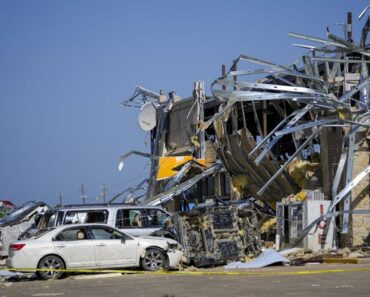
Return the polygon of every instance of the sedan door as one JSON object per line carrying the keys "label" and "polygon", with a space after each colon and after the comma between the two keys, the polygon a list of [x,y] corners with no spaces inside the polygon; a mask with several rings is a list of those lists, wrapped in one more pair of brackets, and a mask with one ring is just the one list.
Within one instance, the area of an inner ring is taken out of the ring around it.
{"label": "sedan door", "polygon": [[89,230],[91,238],[94,238],[94,243],[96,254],[96,262],[97,266],[102,267],[125,267],[134,266],[138,265],[138,247],[139,249],[138,241],[132,237],[107,226],[90,226]]}
{"label": "sedan door", "polygon": [[87,232],[85,227],[71,227],[62,231],[54,238],[53,243],[56,250],[62,257],[66,260],[68,267],[72,268],[83,267],[96,267],[95,254],[95,240],[88,239]]}

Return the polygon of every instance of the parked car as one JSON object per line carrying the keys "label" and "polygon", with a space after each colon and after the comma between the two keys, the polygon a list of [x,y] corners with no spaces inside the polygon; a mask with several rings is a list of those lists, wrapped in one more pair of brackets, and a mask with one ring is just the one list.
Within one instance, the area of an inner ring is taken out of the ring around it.
{"label": "parked car", "polygon": [[[6,261],[7,267],[18,269],[22,272],[22,268],[35,269],[70,269],[75,268],[92,269],[107,268],[130,267],[141,267],[145,270],[151,271],[155,271],[161,268],[177,268],[182,258],[182,248],[180,244],[174,240],[165,238],[153,237],[135,237],[125,233],[115,228],[101,224],[78,224],[60,226],[43,234],[36,238],[16,242],[9,246],[10,250],[9,257]],[[36,272],[38,276],[43,279],[54,279],[62,277],[64,273],[60,271],[50,270]]]}
{"label": "parked car", "polygon": [[8,249],[9,243],[16,241],[21,234],[31,226],[35,223],[35,219],[41,214],[44,214],[47,209],[49,208],[48,205],[43,202],[38,202],[30,201],[17,208],[0,219],[0,258],[8,257]]}
{"label": "parked car", "polygon": [[29,229],[19,236],[19,239],[25,239],[42,233],[53,227],[69,224],[94,223],[103,223],[121,230],[131,235],[140,236],[148,235],[162,228],[165,222],[171,215],[165,210],[159,207],[153,207],[141,206],[130,204],[93,204],[89,205],[71,205],[47,211],[40,219],[37,225]]}

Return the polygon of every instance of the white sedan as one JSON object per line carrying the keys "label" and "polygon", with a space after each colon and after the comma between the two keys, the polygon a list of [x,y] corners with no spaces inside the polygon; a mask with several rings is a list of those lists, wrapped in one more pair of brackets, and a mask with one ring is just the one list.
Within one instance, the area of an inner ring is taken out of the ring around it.
{"label": "white sedan", "polygon": [[47,279],[53,279],[60,278],[64,273],[61,271],[56,271],[53,269],[75,269],[79,268],[86,269],[112,268],[125,267],[142,267],[144,270],[153,271],[163,268],[174,268],[178,267],[183,255],[181,247],[177,242],[171,239],[155,237],[135,237],[124,233],[110,226],[97,224],[81,224],[77,225],[64,225],[56,228],[36,238],[16,242],[10,245],[9,257],[6,262],[8,267],[18,269],[22,272],[22,268],[41,269],[46,271],[38,271],[37,274],[40,278]]}

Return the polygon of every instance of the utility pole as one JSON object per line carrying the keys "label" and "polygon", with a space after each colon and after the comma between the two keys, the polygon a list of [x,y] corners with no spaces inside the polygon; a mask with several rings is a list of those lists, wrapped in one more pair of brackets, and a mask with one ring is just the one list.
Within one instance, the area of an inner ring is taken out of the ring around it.
{"label": "utility pole", "polygon": [[62,193],[59,193],[59,206],[63,207],[61,206],[63,206],[62,197],[63,196]]}
{"label": "utility pole", "polygon": [[103,184],[103,203],[107,202],[106,201],[106,186],[107,185]]}
{"label": "utility pole", "polygon": [[348,12],[347,15],[347,22],[346,31],[347,35],[346,37],[347,41],[351,42],[352,38],[352,12]]}
{"label": "utility pole", "polygon": [[102,184],[104,185],[99,187],[102,189],[97,198],[96,196],[96,199],[99,200],[102,198],[103,199],[103,203],[106,203],[106,198],[107,190],[111,189],[109,188],[111,187],[106,185],[106,184]]}
{"label": "utility pole", "polygon": [[84,184],[81,184],[80,195],[81,200],[82,198],[83,204],[86,204],[87,194],[86,196]]}

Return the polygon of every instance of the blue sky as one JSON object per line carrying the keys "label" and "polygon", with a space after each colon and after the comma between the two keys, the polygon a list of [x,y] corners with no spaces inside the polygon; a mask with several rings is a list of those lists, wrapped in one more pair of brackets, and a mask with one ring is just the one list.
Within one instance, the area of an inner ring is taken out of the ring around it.
{"label": "blue sky", "polygon": [[144,178],[148,168],[143,170],[147,161],[136,157],[128,161],[123,172],[117,171],[117,160],[120,155],[132,149],[149,151],[149,147],[145,146],[146,134],[139,129],[136,120],[138,110],[120,107],[119,103],[131,95],[138,84],[155,91],[162,89],[166,92],[175,90],[182,97],[190,96],[194,80],[204,80],[207,86],[219,76],[221,64],[230,65],[232,60],[243,53],[285,65],[300,57],[305,51],[289,45],[298,41],[288,37],[287,32],[292,31],[325,38],[326,26],[346,21],[346,11],[352,11],[357,35],[365,19],[359,23],[356,18],[369,1],[352,0],[270,1],[132,1],[96,0],[32,1],[2,0],[0,6],[0,199],[9,199],[17,204],[33,199],[45,201],[53,205],[58,202],[57,194],[62,191],[65,203],[79,203],[79,188],[81,183],[85,183],[89,202],[95,202],[101,185],[105,184],[113,186],[107,191],[110,196]]}

